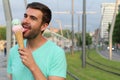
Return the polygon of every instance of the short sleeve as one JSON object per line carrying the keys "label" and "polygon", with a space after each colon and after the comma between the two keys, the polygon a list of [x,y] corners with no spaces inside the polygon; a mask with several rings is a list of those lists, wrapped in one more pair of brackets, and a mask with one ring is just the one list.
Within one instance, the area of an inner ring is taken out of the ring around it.
{"label": "short sleeve", "polygon": [[50,68],[49,76],[57,76],[66,78],[67,62],[66,64],[66,60],[65,53],[62,49],[59,53],[55,54],[52,60]]}

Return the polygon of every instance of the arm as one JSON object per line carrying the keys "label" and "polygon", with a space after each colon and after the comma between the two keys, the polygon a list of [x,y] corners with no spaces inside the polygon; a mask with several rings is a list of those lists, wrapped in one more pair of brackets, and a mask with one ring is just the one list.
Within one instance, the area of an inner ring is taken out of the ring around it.
{"label": "arm", "polygon": [[35,80],[66,80],[64,78],[56,76],[49,76],[48,79],[45,78],[45,77],[40,70],[37,65],[35,66],[31,69],[33,75],[35,79]]}
{"label": "arm", "polygon": [[12,80],[12,74],[8,74],[8,79],[11,80]]}
{"label": "arm", "polygon": [[47,79],[50,80],[66,80],[64,78],[55,76],[51,76]]}
{"label": "arm", "polygon": [[33,65],[32,69],[31,67],[30,69],[35,79],[36,80],[47,80],[37,65],[35,65],[37,64]]}

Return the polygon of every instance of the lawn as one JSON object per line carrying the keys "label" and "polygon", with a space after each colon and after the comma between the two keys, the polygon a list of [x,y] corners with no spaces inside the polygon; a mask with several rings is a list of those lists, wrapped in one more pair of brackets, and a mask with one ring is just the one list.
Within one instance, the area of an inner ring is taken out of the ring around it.
{"label": "lawn", "polygon": [[[102,57],[94,50],[87,50],[86,53],[86,66],[87,67],[83,68],[82,67],[81,52],[80,51],[78,52],[74,52],[74,53],[72,56],[70,53],[66,53],[68,67],[68,71],[75,75],[77,77],[81,80],[120,80],[120,62],[111,61],[106,59]],[[67,75],[67,79],[65,80],[76,80],[74,79],[69,75]]]}

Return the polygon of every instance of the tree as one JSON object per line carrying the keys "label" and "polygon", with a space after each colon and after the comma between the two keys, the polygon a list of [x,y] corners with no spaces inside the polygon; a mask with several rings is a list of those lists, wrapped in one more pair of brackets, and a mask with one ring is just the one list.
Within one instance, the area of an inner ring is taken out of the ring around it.
{"label": "tree", "polygon": [[79,32],[75,33],[75,37],[77,41],[77,46],[80,46],[78,47],[82,46],[82,37],[81,33],[77,33]]}
{"label": "tree", "polygon": [[[77,32],[75,33],[74,34],[74,38],[77,42],[77,46],[80,46],[78,47],[82,46],[82,34]],[[71,30],[65,29],[63,31],[62,29],[63,35],[63,36],[69,39],[71,39],[71,34],[73,33],[69,31]],[[90,33],[86,33],[86,44],[88,47],[91,43],[92,45],[92,37],[88,34]],[[61,34],[59,30],[58,34]]]}
{"label": "tree", "polygon": [[[66,29],[64,29],[63,31],[62,29],[63,35],[63,36],[69,39],[71,39],[71,34],[70,30]],[[61,31],[60,31],[57,33],[61,35]]]}
{"label": "tree", "polygon": [[[75,38],[77,41],[77,46],[82,46],[82,34],[80,33],[75,33]],[[92,37],[88,34],[90,33],[86,33],[86,44],[88,47],[91,43],[92,45]]]}
{"label": "tree", "polygon": [[50,38],[51,37],[51,33],[49,32],[45,32],[44,35],[45,37]]}
{"label": "tree", "polygon": [[116,17],[115,26],[114,25],[113,38],[113,42],[115,43],[119,43],[120,45],[120,36],[119,38],[120,30],[120,11]]}
{"label": "tree", "polygon": [[91,43],[92,45],[92,38],[89,33],[86,33],[86,44],[88,47]]}
{"label": "tree", "polygon": [[[108,24],[108,30],[107,28],[108,35],[108,39],[109,41],[109,36],[111,25],[110,21]],[[103,42],[108,45],[110,43],[107,41]]]}
{"label": "tree", "polygon": [[6,40],[6,27],[0,27],[0,40]]}

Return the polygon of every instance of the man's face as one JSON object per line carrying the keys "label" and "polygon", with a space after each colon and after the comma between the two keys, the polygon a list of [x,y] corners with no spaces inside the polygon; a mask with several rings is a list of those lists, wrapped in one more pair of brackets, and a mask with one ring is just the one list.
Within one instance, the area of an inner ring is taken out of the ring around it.
{"label": "man's face", "polygon": [[25,15],[24,13],[24,18],[22,22],[22,25],[25,30],[23,33],[23,37],[27,39],[33,39],[39,35],[41,34],[41,29],[42,23],[41,25],[42,21],[42,14],[43,16],[42,12],[36,9],[28,8],[26,11]]}

